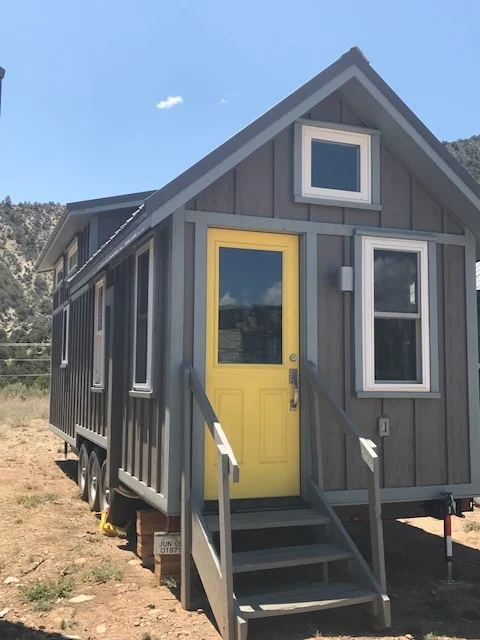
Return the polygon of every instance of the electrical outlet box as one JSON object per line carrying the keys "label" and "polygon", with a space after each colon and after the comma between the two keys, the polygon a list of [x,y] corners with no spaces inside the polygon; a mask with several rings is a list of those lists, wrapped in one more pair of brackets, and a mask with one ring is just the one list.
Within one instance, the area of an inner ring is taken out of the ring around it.
{"label": "electrical outlet box", "polygon": [[389,436],[390,432],[390,429],[389,418],[385,417],[379,417],[378,420],[378,434],[380,437],[384,437]]}

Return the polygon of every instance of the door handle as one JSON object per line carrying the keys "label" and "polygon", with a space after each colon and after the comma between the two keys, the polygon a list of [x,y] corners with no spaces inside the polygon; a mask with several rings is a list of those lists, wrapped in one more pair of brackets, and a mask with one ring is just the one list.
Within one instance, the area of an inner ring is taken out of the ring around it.
{"label": "door handle", "polygon": [[294,393],[293,398],[290,399],[290,411],[296,411],[298,406],[299,395],[298,380],[298,369],[294,368],[289,370],[289,383],[293,385],[293,389]]}

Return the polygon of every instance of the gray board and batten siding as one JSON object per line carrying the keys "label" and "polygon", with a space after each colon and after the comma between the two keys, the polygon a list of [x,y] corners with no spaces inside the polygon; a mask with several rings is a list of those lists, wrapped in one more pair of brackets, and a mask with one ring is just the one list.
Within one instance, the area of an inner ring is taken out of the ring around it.
{"label": "gray board and batten siding", "polygon": [[[203,383],[205,367],[206,246],[208,227],[224,227],[299,234],[301,254],[301,358],[314,362],[324,383],[364,436],[376,442],[381,461],[382,501],[387,502],[435,499],[448,489],[458,497],[480,493],[477,337],[474,271],[475,239],[468,227],[480,234],[475,198],[480,198],[461,168],[371,69],[358,52],[350,52],[331,67],[171,183],[145,200],[144,207],[67,285],[72,308],[77,300],[84,300],[84,309],[78,305],[80,335],[85,332],[79,388],[71,366],[59,370],[58,336],[61,314],[55,315],[52,390],[52,424],[67,439],[74,439],[79,426],[108,440],[111,488],[120,481],[171,516],[180,512],[181,411],[182,407],[181,362],[192,362]],[[438,393],[419,397],[359,397],[355,390],[355,293],[341,293],[329,284],[329,270],[345,265],[355,266],[355,234],[363,230],[375,234],[419,236],[435,244],[437,308],[431,310],[438,339]],[[380,207],[356,208],[294,201],[294,121],[299,119],[379,129]],[[155,239],[155,290],[154,389],[152,394],[131,393],[134,251],[154,233]],[[321,424],[325,489],[332,504],[365,503],[364,472],[337,424],[324,417]],[[109,328],[106,390],[102,393],[91,393],[93,292],[94,281],[106,270]],[[416,148],[407,133],[386,117],[388,104],[374,109],[349,70],[355,65],[384,97],[391,102],[412,129]],[[200,416],[194,416],[194,481],[203,484],[204,427]],[[302,488],[304,495],[309,473],[307,402],[302,402]],[[320,80],[344,86],[313,104],[310,93],[323,90]],[[376,434],[378,416],[390,417],[390,436],[380,439]],[[422,145],[431,145],[439,160],[428,160]],[[308,100],[312,103],[308,111],[290,112]],[[72,336],[72,350],[75,342],[84,338]],[[82,396],[74,401],[68,394]]]}
{"label": "gray board and batten siding", "polygon": [[[306,279],[301,288],[316,296],[316,309],[311,309],[311,299],[302,301],[308,332],[303,331],[302,347],[307,358],[314,361],[322,378],[338,403],[354,421],[361,434],[377,443],[381,463],[381,476],[384,501],[412,500],[439,496],[443,487],[454,488],[455,495],[469,495],[473,471],[478,489],[478,462],[472,470],[471,452],[478,452],[478,413],[469,409],[469,402],[479,396],[469,384],[467,364],[467,340],[466,267],[474,273],[475,251],[468,232],[411,171],[380,139],[381,175],[381,211],[294,202],[293,172],[294,125],[291,125],[186,204],[185,250],[184,360],[193,362],[200,376],[205,369],[204,356],[206,275],[205,256],[207,227],[227,227],[299,233],[306,239],[301,243],[302,253],[309,252]],[[343,265],[354,265],[354,228],[370,228],[377,233],[389,229],[404,230],[436,241],[436,265],[439,393],[428,397],[357,397],[354,384],[354,293],[341,293],[329,284],[329,271]],[[334,504],[364,500],[365,480],[363,468],[336,424],[327,420],[322,422],[322,445],[325,488]],[[303,116],[310,120],[364,126],[339,91]],[[390,418],[390,436],[383,438],[377,436],[377,420],[381,415]],[[204,471],[197,467],[197,482]],[[195,443],[202,448],[201,437]],[[316,280],[316,291],[310,289]],[[476,325],[469,329],[476,333]]]}

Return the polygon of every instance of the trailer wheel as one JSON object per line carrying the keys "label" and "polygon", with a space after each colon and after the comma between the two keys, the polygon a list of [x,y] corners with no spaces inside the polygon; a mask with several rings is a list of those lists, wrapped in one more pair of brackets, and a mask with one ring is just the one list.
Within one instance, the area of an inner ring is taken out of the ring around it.
{"label": "trailer wheel", "polygon": [[480,497],[474,497],[473,500],[475,506],[480,508]]}
{"label": "trailer wheel", "polygon": [[91,511],[99,511],[99,489],[101,473],[101,467],[98,454],[96,450],[93,450],[90,455],[88,469],[88,500]]}
{"label": "trailer wheel", "polygon": [[107,463],[105,459],[101,467],[100,479],[98,491],[99,491],[99,510],[102,511],[106,510],[110,505],[110,491],[108,486],[107,469]]}
{"label": "trailer wheel", "polygon": [[89,455],[86,446],[82,444],[79,451],[78,460],[77,482],[80,491],[80,495],[83,500],[87,500],[88,494],[88,477]]}

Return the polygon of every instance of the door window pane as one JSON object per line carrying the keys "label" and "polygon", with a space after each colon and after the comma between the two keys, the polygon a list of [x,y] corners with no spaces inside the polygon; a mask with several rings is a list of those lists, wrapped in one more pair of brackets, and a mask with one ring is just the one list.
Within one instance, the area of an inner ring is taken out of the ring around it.
{"label": "door window pane", "polygon": [[282,364],[282,253],[277,251],[269,251],[222,247],[219,251],[219,314],[218,363],[227,363]]}
{"label": "door window pane", "polygon": [[418,381],[417,366],[417,325],[418,321],[414,319],[384,318],[375,318],[374,330],[375,372],[375,382],[398,381]]}
{"label": "door window pane", "polygon": [[380,249],[375,249],[374,254],[374,311],[379,312],[418,313],[418,302],[419,295],[418,288],[418,253],[412,252],[395,251]]}
{"label": "door window pane", "polygon": [[312,140],[311,145],[311,186],[315,187],[356,192],[360,192],[360,147],[357,145],[329,142],[320,140]]}

